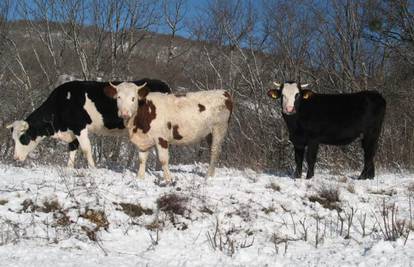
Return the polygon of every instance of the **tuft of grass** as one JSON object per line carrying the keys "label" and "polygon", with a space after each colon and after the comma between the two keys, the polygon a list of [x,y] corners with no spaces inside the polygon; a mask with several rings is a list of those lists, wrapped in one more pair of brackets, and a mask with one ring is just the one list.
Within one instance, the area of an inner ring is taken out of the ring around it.
{"label": "tuft of grass", "polygon": [[19,212],[42,212],[47,213],[54,212],[58,212],[62,210],[62,208],[60,204],[57,200],[45,200],[42,204],[41,206],[40,206],[36,204],[30,199],[26,199],[22,202],[21,207],[22,205],[22,210]]}
{"label": "tuft of grass", "polygon": [[60,204],[57,200],[53,200],[49,201],[50,200],[46,200],[43,202],[43,206],[42,208],[41,206],[39,211],[47,213],[58,211],[60,211],[62,208]]}
{"label": "tuft of grass", "polygon": [[327,209],[340,211],[341,209],[340,207],[339,190],[337,187],[332,187],[322,186],[317,190],[317,194],[309,197],[309,201],[313,202],[317,202],[325,208]]}
{"label": "tuft of grass", "polygon": [[353,183],[349,183],[347,186],[348,193],[349,192],[353,194],[355,194],[355,185]]}
{"label": "tuft of grass", "polygon": [[87,219],[96,225],[96,229],[94,230],[98,231],[100,228],[104,228],[106,230],[108,230],[109,224],[109,222],[106,215],[104,211],[100,210],[97,210],[86,208],[84,213],[83,213],[78,216]]}
{"label": "tuft of grass", "polygon": [[382,189],[374,190],[368,189],[367,192],[371,194],[376,194],[381,195],[392,196],[397,194],[397,191],[393,189],[385,190],[387,189]]}
{"label": "tuft of grass", "polygon": [[166,194],[157,199],[156,204],[157,202],[157,208],[161,211],[167,213],[181,215],[183,216],[188,209],[186,207],[188,199],[184,197],[181,197],[174,193],[170,193],[172,194]]}
{"label": "tuft of grass", "polygon": [[268,208],[264,207],[260,210],[262,211],[266,214],[268,214],[274,212],[275,212],[275,207],[273,206],[269,206]]}
{"label": "tuft of grass", "polygon": [[281,189],[279,185],[274,182],[269,183],[271,184],[266,185],[267,190],[268,189],[272,189],[273,191],[280,192]]}
{"label": "tuft of grass", "polygon": [[123,212],[131,217],[139,217],[143,215],[143,214],[147,215],[151,215],[153,214],[153,210],[148,208],[143,208],[140,204],[124,203],[119,203],[119,204],[122,208],[122,210]]}

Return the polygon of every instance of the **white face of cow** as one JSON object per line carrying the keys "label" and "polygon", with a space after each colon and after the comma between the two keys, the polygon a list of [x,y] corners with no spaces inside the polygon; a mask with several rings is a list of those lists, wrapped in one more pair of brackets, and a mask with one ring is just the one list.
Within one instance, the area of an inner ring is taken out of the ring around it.
{"label": "white face of cow", "polygon": [[291,114],[295,113],[295,103],[296,99],[298,99],[300,95],[300,91],[299,87],[297,83],[285,83],[282,92],[282,112],[286,114]]}
{"label": "white face of cow", "polygon": [[29,127],[28,122],[19,120],[12,123],[11,125],[7,126],[7,128],[12,129],[12,137],[15,143],[14,155],[14,159],[20,161],[24,161],[29,153],[34,150],[39,143],[41,138],[39,136],[36,140],[32,140],[27,136],[25,134]]}
{"label": "white face of cow", "polygon": [[296,104],[298,100],[299,102],[300,97],[301,89],[304,88],[308,86],[308,84],[298,85],[300,84],[294,83],[284,83],[282,90],[282,112],[285,114],[290,115],[296,113]]}
{"label": "white face of cow", "polygon": [[140,86],[138,86],[133,83],[124,82],[116,86],[110,85],[116,90],[116,94],[113,97],[117,100],[118,116],[122,118],[127,119],[131,118],[137,112],[138,106],[138,91],[142,88],[146,86],[146,83]]}

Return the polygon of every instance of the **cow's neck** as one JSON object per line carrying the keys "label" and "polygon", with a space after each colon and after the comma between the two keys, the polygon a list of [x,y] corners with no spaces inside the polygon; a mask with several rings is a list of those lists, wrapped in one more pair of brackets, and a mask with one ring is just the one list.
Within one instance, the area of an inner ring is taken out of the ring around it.
{"label": "cow's neck", "polygon": [[286,123],[289,130],[295,130],[298,126],[298,115],[297,113],[292,115],[287,115],[283,114],[283,117]]}
{"label": "cow's neck", "polygon": [[31,137],[34,141],[37,137],[46,137],[54,135],[59,129],[56,126],[56,120],[54,117],[52,112],[42,112],[42,110],[37,109],[31,114],[27,117],[26,122],[28,123],[29,127],[28,132]]}

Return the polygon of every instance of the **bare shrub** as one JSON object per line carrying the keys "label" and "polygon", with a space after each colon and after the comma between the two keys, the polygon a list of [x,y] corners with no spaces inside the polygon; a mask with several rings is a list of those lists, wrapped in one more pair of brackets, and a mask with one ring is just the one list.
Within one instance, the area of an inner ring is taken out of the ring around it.
{"label": "bare shrub", "polygon": [[241,249],[251,247],[254,242],[254,235],[250,241],[246,239],[240,242],[236,241],[231,235],[237,231],[235,229],[231,229],[227,231],[220,230],[220,223],[216,217],[216,221],[214,229],[211,234],[208,230],[207,235],[207,240],[213,250],[217,250],[222,252],[229,257],[233,256],[237,249]]}
{"label": "bare shrub", "polygon": [[399,210],[396,204],[394,203],[387,205],[384,199],[380,209],[380,219],[374,214],[379,227],[382,234],[383,239],[387,241],[395,241],[399,238],[403,238],[407,241],[410,229],[406,220],[399,218]]}

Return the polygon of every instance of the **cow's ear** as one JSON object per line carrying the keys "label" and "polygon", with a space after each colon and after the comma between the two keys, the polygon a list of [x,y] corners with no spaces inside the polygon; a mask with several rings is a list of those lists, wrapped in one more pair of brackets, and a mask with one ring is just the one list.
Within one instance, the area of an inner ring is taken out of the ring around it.
{"label": "cow's ear", "polygon": [[110,82],[109,85],[105,86],[104,89],[104,94],[108,96],[108,97],[115,98],[117,94],[117,91],[115,87],[114,88]]}
{"label": "cow's ear", "polygon": [[302,98],[306,100],[311,98],[314,94],[314,92],[310,90],[303,90],[302,97]]}
{"label": "cow's ear", "polygon": [[137,91],[139,98],[140,99],[144,99],[150,92],[150,90],[148,86],[147,87],[147,83],[146,81],[143,85],[137,86]]}
{"label": "cow's ear", "polygon": [[267,93],[268,96],[274,99],[278,99],[280,96],[280,91],[276,89],[270,89]]}

